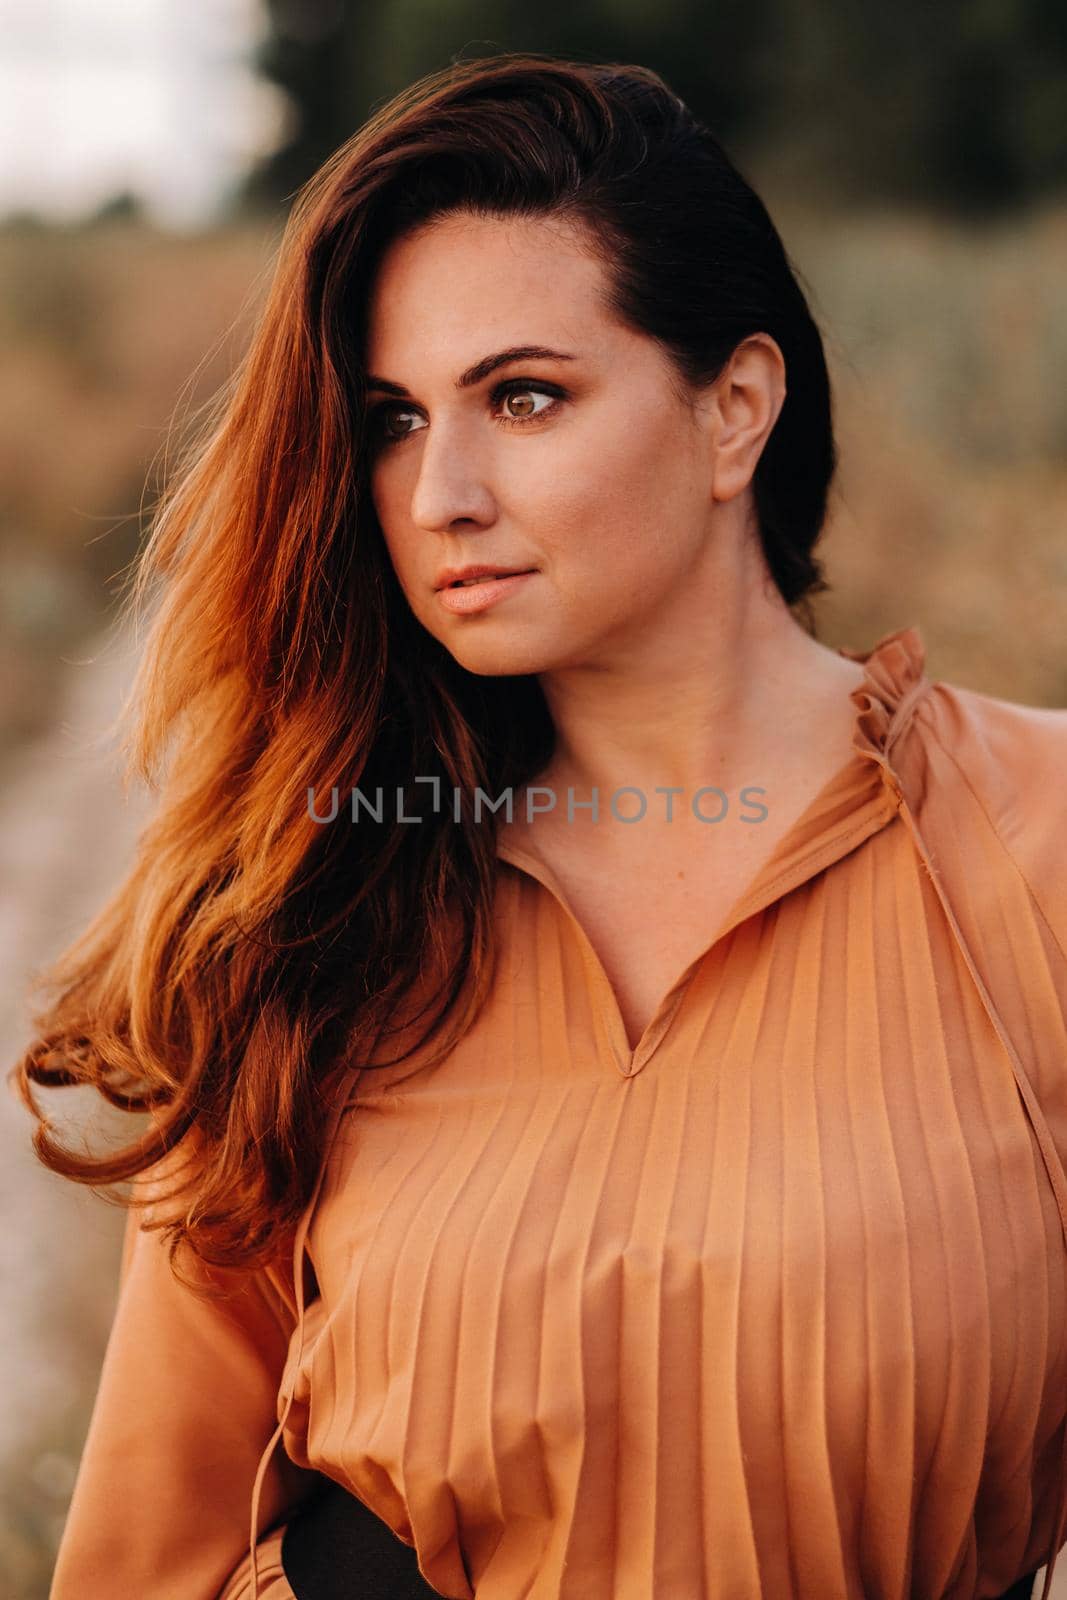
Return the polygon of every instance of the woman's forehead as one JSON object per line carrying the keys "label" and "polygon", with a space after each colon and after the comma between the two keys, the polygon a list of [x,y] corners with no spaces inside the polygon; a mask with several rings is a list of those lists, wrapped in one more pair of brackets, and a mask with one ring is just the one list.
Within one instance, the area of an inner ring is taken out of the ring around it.
{"label": "woman's forehead", "polygon": [[609,266],[593,252],[589,231],[562,217],[469,216],[436,218],[397,238],[385,251],[369,295],[359,364],[377,380],[374,387],[399,399],[425,397],[432,388],[442,398],[486,381],[486,367],[502,350],[532,347],[524,360],[554,362],[551,351],[569,358],[558,373],[559,382],[578,382],[623,369],[632,377],[644,374],[657,383],[670,366],[662,350],[644,331],[624,320],[612,303]]}

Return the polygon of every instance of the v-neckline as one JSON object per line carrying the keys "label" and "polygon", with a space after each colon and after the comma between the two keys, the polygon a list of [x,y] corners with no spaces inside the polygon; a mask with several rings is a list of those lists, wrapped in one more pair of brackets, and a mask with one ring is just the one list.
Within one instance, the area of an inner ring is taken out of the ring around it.
{"label": "v-neckline", "polygon": [[901,800],[901,782],[890,761],[890,752],[930,684],[923,671],[925,653],[918,630],[913,627],[888,633],[865,655],[842,648],[837,653],[867,667],[862,681],[848,696],[856,707],[851,754],[821,788],[785,832],[699,954],[692,958],[661,996],[635,1046],[630,1045],[617,992],[583,924],[571,906],[557,874],[537,855],[498,835],[497,859],[534,878],[553,896],[573,929],[617,1069],[623,1077],[634,1077],[648,1063],[667,1035],[692,980],[714,950],[742,923],[862,843],[896,816]]}

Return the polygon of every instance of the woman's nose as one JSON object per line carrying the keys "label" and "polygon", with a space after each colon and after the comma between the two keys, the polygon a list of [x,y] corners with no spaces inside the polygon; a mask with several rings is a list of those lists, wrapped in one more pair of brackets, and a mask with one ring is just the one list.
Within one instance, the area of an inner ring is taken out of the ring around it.
{"label": "woman's nose", "polygon": [[494,500],[488,480],[489,467],[484,448],[474,436],[475,429],[439,426],[437,430],[427,428],[419,450],[419,459],[410,508],[411,520],[418,526],[433,530],[446,529],[457,521],[484,521],[492,517]]}

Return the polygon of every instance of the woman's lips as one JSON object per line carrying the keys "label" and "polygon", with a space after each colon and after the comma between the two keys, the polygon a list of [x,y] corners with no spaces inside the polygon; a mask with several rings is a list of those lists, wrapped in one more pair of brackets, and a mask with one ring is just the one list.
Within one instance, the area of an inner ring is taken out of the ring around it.
{"label": "woman's lips", "polygon": [[499,577],[487,577],[467,585],[448,587],[436,591],[438,600],[452,613],[465,614],[483,611],[521,586],[532,576],[536,575],[535,570]]}

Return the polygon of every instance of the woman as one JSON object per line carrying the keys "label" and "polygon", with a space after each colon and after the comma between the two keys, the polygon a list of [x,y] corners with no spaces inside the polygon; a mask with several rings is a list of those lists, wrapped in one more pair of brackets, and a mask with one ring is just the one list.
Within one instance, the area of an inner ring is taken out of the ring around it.
{"label": "woman", "polygon": [[146,777],[173,759],[130,880],[62,967],[21,1087],[87,1082],[152,1123],[130,1148],[95,1160],[35,1135],[45,1163],[81,1183],[136,1180],[120,1298],[52,1590],[53,1600],[438,1594],[460,1597],[936,1597],[1023,1594],[1064,1533],[1067,881],[1051,797],[1067,756],[1067,712],[1024,708],[928,679],[914,627],[859,653],[817,642],[807,604],[825,585],[815,553],[834,465],[829,387],[819,335],[767,212],[710,134],[651,71],[504,55],[427,77],[375,114],[299,196],[262,321],[238,379],[159,515],[134,594],[161,593],[139,686],[133,755]]}

